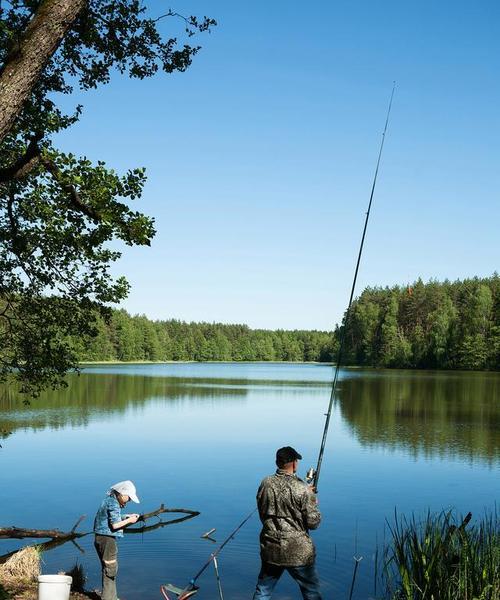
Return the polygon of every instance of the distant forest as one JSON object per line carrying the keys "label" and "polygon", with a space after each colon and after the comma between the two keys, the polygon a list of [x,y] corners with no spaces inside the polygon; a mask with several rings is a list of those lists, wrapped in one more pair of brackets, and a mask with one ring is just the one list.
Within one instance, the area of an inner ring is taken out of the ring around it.
{"label": "distant forest", "polygon": [[124,310],[112,311],[109,318],[98,317],[96,338],[72,340],[81,361],[310,361],[327,362],[336,361],[342,329],[346,326],[346,342],[342,363],[350,365],[413,368],[498,370],[500,366],[500,277],[496,274],[489,278],[424,283],[420,280],[408,286],[396,286],[389,288],[367,288],[353,303],[348,320],[331,332],[324,331],[251,329],[247,326],[216,323],[187,323],[179,320],[153,321],[144,316],[131,316]]}
{"label": "distant forest", "polygon": [[130,316],[125,310],[113,311],[110,318],[105,321],[99,316],[97,324],[97,335],[94,339],[72,340],[81,361],[135,361],[301,361],[314,361],[325,362],[332,361],[335,355],[335,340],[331,333],[319,331],[254,330],[245,325],[232,325],[217,323],[187,323],[179,320],[153,321],[144,316]]}
{"label": "distant forest", "polygon": [[342,362],[346,364],[406,368],[468,369],[479,370],[500,370],[500,277],[495,273],[491,278],[476,278],[452,282],[441,282],[432,281],[426,284],[419,280],[412,285],[387,288],[366,288],[352,305],[347,325],[345,352]]}

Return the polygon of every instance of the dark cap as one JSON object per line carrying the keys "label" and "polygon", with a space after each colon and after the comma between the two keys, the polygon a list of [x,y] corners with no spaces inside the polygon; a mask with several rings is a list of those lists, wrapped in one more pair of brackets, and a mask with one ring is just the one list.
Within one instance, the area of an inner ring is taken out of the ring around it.
{"label": "dark cap", "polygon": [[281,467],[288,463],[292,462],[296,460],[301,460],[302,456],[291,446],[287,446],[281,448],[277,450],[276,455],[276,463],[278,467]]}

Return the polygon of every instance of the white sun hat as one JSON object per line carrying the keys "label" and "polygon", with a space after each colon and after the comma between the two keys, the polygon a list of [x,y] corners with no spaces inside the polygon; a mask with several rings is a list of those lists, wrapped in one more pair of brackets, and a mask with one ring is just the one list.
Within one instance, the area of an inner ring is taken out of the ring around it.
{"label": "white sun hat", "polygon": [[132,501],[136,503],[140,503],[136,493],[136,488],[132,481],[126,480],[115,484],[110,488],[120,494],[129,496]]}

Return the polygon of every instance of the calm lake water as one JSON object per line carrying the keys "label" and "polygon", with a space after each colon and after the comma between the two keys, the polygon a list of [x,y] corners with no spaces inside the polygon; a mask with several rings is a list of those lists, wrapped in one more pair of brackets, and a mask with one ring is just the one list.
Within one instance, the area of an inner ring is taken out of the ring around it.
{"label": "calm lake water", "polygon": [[[80,529],[90,531],[98,505],[109,485],[125,478],[135,481],[141,501],[139,510],[149,512],[161,505],[201,510],[201,516],[139,535],[127,535],[120,542],[119,595],[126,600],[159,599],[159,584],[171,581],[182,587],[199,569],[217,545],[199,537],[214,526],[219,544],[254,507],[256,490],[262,477],[273,472],[275,448],[290,444],[302,452],[301,475],[316,462],[334,370],[328,365],[250,364],[187,364],[104,366],[87,367],[81,376],[70,376],[68,390],[46,393],[26,407],[8,388],[0,389],[0,430],[12,431],[0,450],[0,526],[70,529],[80,515],[88,515]],[[394,510],[407,515],[450,508],[479,517],[500,499],[500,374],[343,369],[321,473],[319,496],[324,523],[313,535],[318,551],[318,565],[325,599],[348,598],[355,556],[363,556],[353,598],[374,598],[374,553],[387,534],[386,520],[392,521]],[[220,554],[220,571],[226,600],[251,599],[260,563],[258,545],[259,522],[256,514]],[[77,540],[81,550],[69,543],[44,554],[44,573],[70,568],[78,560],[89,575],[88,588],[99,587],[99,569],[91,535]],[[210,567],[200,580],[199,599],[217,598],[214,572]],[[300,598],[296,585],[285,575],[276,590],[275,599]],[[1,540],[0,554],[22,546],[23,541]]]}

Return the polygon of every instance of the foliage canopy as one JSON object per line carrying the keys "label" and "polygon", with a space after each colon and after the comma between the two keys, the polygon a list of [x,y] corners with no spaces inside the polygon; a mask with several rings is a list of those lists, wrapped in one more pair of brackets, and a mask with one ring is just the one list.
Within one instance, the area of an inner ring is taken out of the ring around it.
{"label": "foliage canopy", "polygon": [[152,15],[139,0],[44,0],[13,0],[0,7],[0,103],[6,107],[17,99],[5,79],[14,73],[21,83],[33,75],[26,64],[21,64],[16,74],[16,60],[34,51],[31,34],[37,29],[40,47],[62,7],[74,5],[75,18],[65,28],[58,43],[47,54],[41,70],[33,84],[24,82],[30,93],[0,142],[0,379],[14,371],[27,391],[34,392],[48,385],[59,385],[66,371],[76,366],[77,357],[69,336],[94,336],[97,332],[95,315],[127,296],[128,284],[123,278],[112,279],[108,267],[121,255],[108,244],[115,239],[129,245],[149,245],[154,233],[153,219],[131,209],[127,202],[140,197],[145,180],[144,168],[134,168],[123,174],[118,174],[101,161],[94,163],[85,157],[59,151],[52,141],[54,134],[70,127],[82,116],[82,106],[76,106],[73,114],[65,114],[56,103],[61,94],[71,94],[75,86],[85,91],[108,83],[115,72],[141,79],[163,72],[186,71],[199,48],[161,35],[159,24],[164,18],[181,23],[183,37],[188,38],[217,24],[213,19],[182,16],[169,10],[164,15]]}
{"label": "foliage canopy", "polygon": [[488,278],[475,278],[452,282],[448,281],[423,283],[421,279],[408,286],[395,286],[391,288],[366,288],[354,302],[346,322],[345,351],[343,362],[350,364],[405,368],[500,370],[500,277],[496,273]]}

